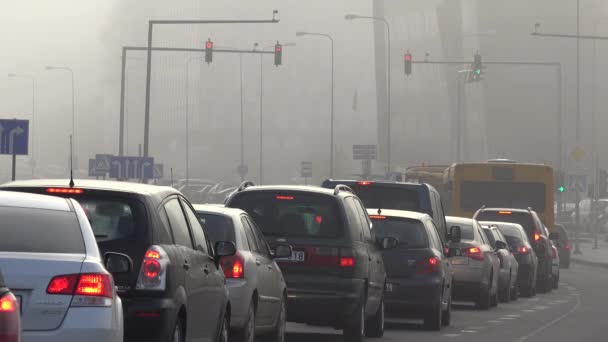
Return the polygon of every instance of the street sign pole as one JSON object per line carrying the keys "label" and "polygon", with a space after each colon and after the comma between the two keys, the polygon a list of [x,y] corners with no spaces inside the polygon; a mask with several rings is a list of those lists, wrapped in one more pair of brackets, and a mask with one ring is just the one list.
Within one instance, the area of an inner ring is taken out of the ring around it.
{"label": "street sign pole", "polygon": [[15,181],[16,179],[16,155],[13,151],[12,158],[12,181]]}
{"label": "street sign pole", "polygon": [[580,205],[579,207],[580,195],[578,188],[576,192],[575,190],[575,248],[573,253],[576,254],[582,254],[580,250],[579,240],[580,220]]}

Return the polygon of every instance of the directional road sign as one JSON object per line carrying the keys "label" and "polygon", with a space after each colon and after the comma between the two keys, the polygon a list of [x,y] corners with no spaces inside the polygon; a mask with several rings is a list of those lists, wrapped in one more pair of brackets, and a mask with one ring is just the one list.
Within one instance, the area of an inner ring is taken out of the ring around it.
{"label": "directional road sign", "polygon": [[120,179],[140,179],[144,178],[153,179],[153,174],[154,158],[148,157],[112,156],[110,164],[110,177]]}
{"label": "directional road sign", "polygon": [[88,175],[91,177],[101,177],[106,175],[107,173],[107,171],[101,170],[98,169],[97,166],[98,165],[96,159],[89,159],[89,170]]}
{"label": "directional road sign", "polygon": [[162,164],[154,164],[153,171],[153,178],[156,179],[162,179],[164,176],[164,165]]}
{"label": "directional road sign", "polygon": [[312,163],[311,161],[302,161],[301,164],[301,177],[304,178],[312,178],[313,174]]}
{"label": "directional road sign", "polygon": [[353,160],[375,160],[377,157],[377,146],[375,145],[353,145]]}
{"label": "directional road sign", "polygon": [[96,163],[95,168],[100,172],[110,172],[111,163],[112,155],[108,154],[96,154],[95,159]]}
{"label": "directional road sign", "polygon": [[585,175],[567,175],[567,190],[573,192],[586,192],[588,188],[588,177]]}
{"label": "directional road sign", "polygon": [[29,128],[29,120],[22,120],[10,119],[6,120],[2,119],[0,122],[0,154],[19,155],[28,155]]}

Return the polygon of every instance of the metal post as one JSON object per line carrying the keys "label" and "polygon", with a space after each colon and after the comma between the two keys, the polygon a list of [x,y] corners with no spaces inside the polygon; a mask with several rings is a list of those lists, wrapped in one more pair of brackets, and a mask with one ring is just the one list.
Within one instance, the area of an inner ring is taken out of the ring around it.
{"label": "metal post", "polygon": [[580,199],[580,195],[578,189],[575,192],[575,244],[575,248],[573,253],[576,254],[582,254],[580,250],[579,241],[580,219],[580,207],[579,203]]}
{"label": "metal post", "polygon": [[[72,132],[73,140],[76,140],[75,129],[75,94],[74,77],[74,73],[72,69],[68,68],[70,72],[71,76],[72,98]],[[74,154],[74,163],[77,169],[78,167],[78,154],[73,152]]]}
{"label": "metal post", "polygon": [[124,156],[124,144],[125,126],[124,128],[125,120],[125,101],[126,79],[126,63],[127,51],[126,47],[122,47],[121,72],[121,84],[120,105],[119,128],[119,156]]}
{"label": "metal post", "polygon": [[[561,64],[556,64],[557,78],[557,97],[557,109],[558,107],[557,116],[557,164],[560,175],[564,176],[563,153],[563,139],[562,135],[563,131],[563,119],[562,86],[562,69]],[[557,194],[557,212],[561,214],[563,207],[563,194]]]}
{"label": "metal post", "polygon": [[[244,141],[244,119],[243,96],[243,67],[242,54],[239,54],[239,64],[240,86],[240,145],[241,143],[240,150],[240,165],[244,165],[245,161],[244,148],[245,150]],[[241,176],[241,181],[244,181],[245,176]]]}
{"label": "metal post", "polygon": [[35,80],[32,76],[31,80],[32,82],[32,114],[31,133],[30,131],[31,136],[31,140],[32,144],[31,149],[31,155],[32,178],[35,178],[35,170],[36,166],[35,159],[35,128],[37,131],[37,124],[35,120],[35,88],[36,88],[35,84]]}
{"label": "metal post", "polygon": [[456,161],[461,163],[462,159],[462,134],[461,130],[462,126],[462,103],[464,92],[464,78],[463,74],[459,73],[457,80],[457,102],[456,121],[455,119],[456,127]]}
{"label": "metal post", "polygon": [[15,181],[16,179],[16,155],[13,151],[12,158],[12,181]]}
{"label": "metal post", "polygon": [[330,176],[333,180],[334,176],[334,155],[335,151],[334,140],[334,41],[331,36],[327,35],[331,42],[331,116],[330,131],[331,129],[330,138],[330,147],[331,151],[330,156]]}
{"label": "metal post", "polygon": [[388,71],[387,80],[388,83],[387,96],[388,113],[387,118],[387,171],[390,176],[391,168],[392,151],[391,146],[392,141],[391,134],[391,118],[392,114],[391,107],[391,42],[390,27],[387,19],[382,19],[386,26],[387,32],[387,43],[388,51],[387,56],[388,62],[387,71]]}
{"label": "metal post", "polygon": [[189,109],[190,105],[189,92],[190,94],[189,85],[189,77],[190,73],[189,70],[189,66],[190,58],[186,62],[186,68],[185,87],[186,99],[185,122],[185,163],[186,185],[190,184],[189,183]]}
{"label": "metal post", "polygon": [[263,128],[263,88],[264,81],[263,74],[264,76],[263,67],[263,53],[260,57],[260,114],[260,118],[259,126],[260,124],[259,133],[259,179],[260,185],[264,184],[263,181],[263,137],[264,133]]}
{"label": "metal post", "polygon": [[150,115],[150,97],[152,60],[152,49],[153,27],[153,22],[149,21],[148,33],[147,54],[147,61],[146,82],[145,107],[144,130],[144,157],[148,157],[149,151],[149,137]]}
{"label": "metal post", "polygon": [[[579,144],[580,142],[580,40],[578,37],[576,40],[576,51],[577,49],[576,58],[576,114],[575,133],[576,143]],[[575,238],[575,247],[574,254],[581,254],[579,243],[579,235],[581,227],[580,222],[579,193],[580,192],[576,191],[575,208],[576,221]],[[577,0],[577,37],[580,33],[580,0]]]}

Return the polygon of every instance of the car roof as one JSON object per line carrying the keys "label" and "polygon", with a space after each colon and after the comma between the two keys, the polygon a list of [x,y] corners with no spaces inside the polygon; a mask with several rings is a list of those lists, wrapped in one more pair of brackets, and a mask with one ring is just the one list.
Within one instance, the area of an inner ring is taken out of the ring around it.
{"label": "car roof", "polygon": [[530,213],[535,210],[531,209],[511,208],[481,208],[480,211],[507,211],[519,213]]}
{"label": "car roof", "polygon": [[[151,196],[158,195],[162,195],[179,194],[179,191],[171,187],[139,183],[101,180],[76,179],[74,182],[74,188],[78,188],[96,190],[103,190],[128,193]],[[5,189],[12,187],[31,187],[35,188],[52,187],[61,187],[65,188],[69,187],[70,179],[44,179],[42,180],[31,180],[17,181],[6,183],[0,186]]]}
{"label": "car roof", "polygon": [[446,222],[448,222],[452,224],[456,223],[457,224],[468,224],[472,225],[475,220],[470,218],[459,217],[451,216],[445,216]]}
{"label": "car roof", "polygon": [[[287,191],[302,192],[315,193],[329,195],[334,196],[334,189],[329,189],[321,187],[315,186],[291,185],[279,185],[257,186],[253,185],[246,188],[236,193],[240,193],[252,191]],[[337,194],[339,195],[344,193],[344,191],[341,191]],[[353,193],[347,192],[349,194],[353,195]]]}
{"label": "car roof", "polygon": [[488,225],[501,226],[505,226],[515,228],[521,228],[523,231],[523,226],[520,225],[520,224],[508,222],[494,221],[479,221],[480,225]]}
{"label": "car roof", "polygon": [[0,190],[0,207],[22,208],[26,208],[61,211],[73,211],[66,199],[45,195],[7,191]]}
{"label": "car roof", "polygon": [[239,215],[246,214],[246,212],[240,209],[236,208],[231,208],[210,204],[193,204],[195,211],[199,213],[203,212],[234,217]]}
{"label": "car roof", "polygon": [[334,179],[328,179],[323,183],[328,182],[339,184],[343,184],[348,185],[354,183],[365,182],[369,182],[372,184],[378,184],[385,185],[402,187],[407,188],[425,188],[423,187],[429,188],[435,190],[434,187],[427,183],[400,182],[396,181],[392,181],[378,180],[380,181],[372,180],[369,181],[365,180],[356,180]]}
{"label": "car roof", "polygon": [[381,209],[379,214],[377,209],[367,208],[368,214],[371,215],[379,215],[393,217],[397,217],[417,220],[421,221],[427,219],[431,219],[428,214],[410,211],[399,210],[395,210]]}

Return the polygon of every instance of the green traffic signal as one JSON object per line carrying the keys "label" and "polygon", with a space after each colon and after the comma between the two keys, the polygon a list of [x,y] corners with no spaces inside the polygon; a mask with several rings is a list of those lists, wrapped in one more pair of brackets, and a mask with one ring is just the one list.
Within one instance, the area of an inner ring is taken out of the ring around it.
{"label": "green traffic signal", "polygon": [[558,186],[558,191],[561,193],[565,192],[565,188],[564,186],[560,186],[559,188]]}
{"label": "green traffic signal", "polygon": [[476,69],[475,72],[477,75],[481,75],[481,69]]}

